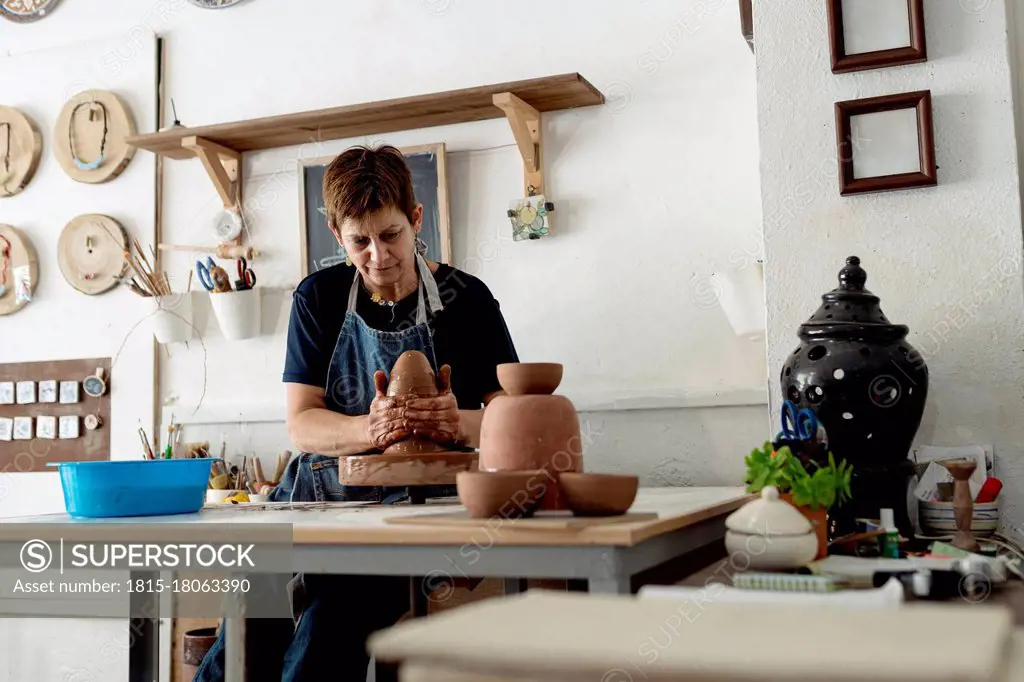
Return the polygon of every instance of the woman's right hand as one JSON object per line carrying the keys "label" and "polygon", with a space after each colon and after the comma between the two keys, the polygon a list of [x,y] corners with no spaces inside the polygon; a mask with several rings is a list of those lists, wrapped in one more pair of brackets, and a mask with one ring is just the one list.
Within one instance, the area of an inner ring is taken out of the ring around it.
{"label": "woman's right hand", "polygon": [[404,411],[400,405],[400,399],[386,395],[388,376],[383,370],[377,370],[374,375],[376,394],[370,406],[367,423],[367,436],[372,448],[383,450],[396,442],[410,438],[411,433],[404,424]]}

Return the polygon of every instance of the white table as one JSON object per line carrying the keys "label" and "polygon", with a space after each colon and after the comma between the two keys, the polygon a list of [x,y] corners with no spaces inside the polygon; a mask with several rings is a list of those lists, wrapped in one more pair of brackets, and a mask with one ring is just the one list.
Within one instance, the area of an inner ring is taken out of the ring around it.
{"label": "white table", "polygon": [[[507,594],[523,590],[527,578],[550,578],[584,582],[592,593],[628,594],[637,588],[633,577],[723,539],[725,517],[751,498],[741,487],[642,488],[630,512],[654,517],[630,522],[541,529],[514,521],[493,519],[462,525],[415,525],[390,523],[389,518],[464,510],[458,503],[383,506],[358,503],[311,503],[267,505],[263,509],[223,506],[206,508],[195,514],[155,517],[108,519],[74,519],[62,514],[19,518],[16,525],[0,525],[0,543],[21,545],[33,537],[33,527],[57,525],[64,541],[123,540],[127,530],[152,542],[182,541],[183,526],[214,524],[221,526],[264,524],[290,524],[294,546],[292,571],[307,573],[408,576],[495,577],[505,579]],[[130,661],[131,682],[156,680],[159,653],[155,619],[140,631]],[[244,621],[230,618],[226,624],[228,680],[243,680]]]}

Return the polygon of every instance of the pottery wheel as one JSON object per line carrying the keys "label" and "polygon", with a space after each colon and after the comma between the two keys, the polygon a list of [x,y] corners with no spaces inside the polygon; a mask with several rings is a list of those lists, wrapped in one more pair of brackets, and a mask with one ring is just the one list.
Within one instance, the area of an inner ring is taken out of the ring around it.
{"label": "pottery wheel", "polygon": [[71,286],[85,294],[94,295],[105,292],[118,285],[116,278],[125,272],[127,266],[123,253],[128,250],[127,234],[123,226],[107,216],[96,214],[86,214],[74,218],[64,229],[58,241],[58,259],[62,275]]}
{"label": "pottery wheel", "polygon": [[[34,291],[39,277],[37,257],[34,248],[22,232],[12,226],[0,224],[0,270],[0,315],[8,315],[22,309],[29,301],[18,295],[18,289],[27,285],[29,296]],[[10,244],[8,260],[3,258],[3,252],[6,248]]]}
{"label": "pottery wheel", "polygon": [[25,114],[11,107],[0,106],[0,197],[12,196],[22,191],[32,178],[38,166],[42,148],[42,138],[35,125]]}
{"label": "pottery wheel", "polygon": [[384,486],[393,487],[427,485],[454,485],[456,474],[461,471],[477,470],[478,452],[445,451],[440,453],[391,455],[377,454],[342,457],[339,462],[339,478],[342,485],[361,486]]}
{"label": "pottery wheel", "polygon": [[[102,183],[114,179],[125,169],[135,153],[135,148],[124,141],[136,133],[136,126],[131,111],[123,100],[114,93],[100,90],[89,90],[78,93],[67,102],[62,109],[55,125],[53,142],[54,154],[64,171],[74,180],[85,183]],[[75,162],[75,156],[83,163],[99,163],[96,168],[80,168]],[[74,157],[71,148],[72,142],[74,146]]]}

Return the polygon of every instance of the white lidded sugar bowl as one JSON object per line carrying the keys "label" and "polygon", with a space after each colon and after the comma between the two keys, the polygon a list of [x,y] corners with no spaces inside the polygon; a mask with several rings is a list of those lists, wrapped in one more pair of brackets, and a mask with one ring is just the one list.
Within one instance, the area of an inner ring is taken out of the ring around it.
{"label": "white lidded sugar bowl", "polygon": [[734,566],[745,567],[755,570],[775,570],[799,568],[808,564],[816,557],[818,550],[818,539],[812,523],[794,507],[780,498],[777,488],[768,486],[762,489],[760,498],[751,501],[735,511],[726,520],[726,547]]}

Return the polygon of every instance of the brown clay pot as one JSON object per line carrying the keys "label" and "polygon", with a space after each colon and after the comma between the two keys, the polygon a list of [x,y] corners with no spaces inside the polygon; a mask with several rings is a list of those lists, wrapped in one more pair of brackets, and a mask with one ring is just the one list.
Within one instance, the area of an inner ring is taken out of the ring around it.
{"label": "brown clay pot", "polygon": [[183,634],[181,660],[184,678],[191,680],[208,652],[217,639],[217,627],[212,627],[187,631]]}
{"label": "brown clay pot", "polygon": [[628,475],[566,472],[559,474],[559,484],[570,508],[576,516],[612,516],[625,514],[633,504],[638,491],[639,477]]}
{"label": "brown clay pot", "polygon": [[512,396],[531,394],[552,394],[560,384],[563,373],[563,365],[559,363],[504,363],[497,366],[497,376],[499,383],[507,394]]}
{"label": "brown clay pot", "polygon": [[478,518],[497,517],[511,519],[533,516],[545,494],[548,481],[546,474],[541,471],[519,471],[497,472],[464,471],[456,474],[456,484],[460,501],[467,509],[471,517]]}
{"label": "brown clay pot", "polygon": [[819,560],[828,556],[828,519],[827,510],[822,506],[816,511],[807,506],[800,506],[793,503],[792,494],[787,492],[779,494],[779,498],[794,507],[812,523],[818,540],[818,553],[814,560]]}
{"label": "brown clay pot", "polygon": [[493,399],[486,408],[481,424],[479,470],[484,471],[545,471],[550,479],[540,508],[547,510],[562,510],[569,508],[557,480],[559,472],[582,472],[582,444],[578,417],[574,406],[568,398],[558,395],[502,395]]}

